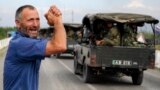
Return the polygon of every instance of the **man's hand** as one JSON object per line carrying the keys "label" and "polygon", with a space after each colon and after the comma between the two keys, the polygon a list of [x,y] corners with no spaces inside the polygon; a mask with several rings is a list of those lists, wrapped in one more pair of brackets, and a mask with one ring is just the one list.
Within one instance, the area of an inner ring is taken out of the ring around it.
{"label": "man's hand", "polygon": [[59,9],[54,5],[52,6],[51,6],[47,13],[46,12],[45,16],[47,20],[49,25],[54,26],[53,32],[54,30],[54,35],[52,35],[51,39],[47,42],[45,54],[46,56],[59,53],[63,52],[67,49],[66,44],[66,34],[64,26],[62,20],[62,15]]}
{"label": "man's hand", "polygon": [[96,40],[96,45],[104,45],[104,40]]}
{"label": "man's hand", "polygon": [[52,26],[57,23],[61,22],[62,18],[62,14],[60,10],[54,5],[52,6],[51,6],[47,13],[46,12],[45,16],[49,25]]}

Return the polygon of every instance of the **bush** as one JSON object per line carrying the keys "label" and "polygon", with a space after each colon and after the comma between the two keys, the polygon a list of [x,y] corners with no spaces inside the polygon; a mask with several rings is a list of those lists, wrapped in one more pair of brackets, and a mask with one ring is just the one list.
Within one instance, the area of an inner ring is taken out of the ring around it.
{"label": "bush", "polygon": [[10,31],[15,31],[16,30],[15,27],[0,27],[0,40],[8,37],[7,33]]}

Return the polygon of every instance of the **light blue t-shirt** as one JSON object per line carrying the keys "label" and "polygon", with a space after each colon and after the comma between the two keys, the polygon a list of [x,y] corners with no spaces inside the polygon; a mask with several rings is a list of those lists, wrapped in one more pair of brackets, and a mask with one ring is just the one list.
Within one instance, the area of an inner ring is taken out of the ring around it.
{"label": "light blue t-shirt", "polygon": [[45,58],[45,51],[46,45],[48,40],[46,39],[34,39],[30,38],[19,32],[16,32],[16,34],[11,40],[9,44],[8,50],[6,56],[4,64],[4,71],[3,86],[4,90],[38,90],[39,68],[40,68],[41,60]]}

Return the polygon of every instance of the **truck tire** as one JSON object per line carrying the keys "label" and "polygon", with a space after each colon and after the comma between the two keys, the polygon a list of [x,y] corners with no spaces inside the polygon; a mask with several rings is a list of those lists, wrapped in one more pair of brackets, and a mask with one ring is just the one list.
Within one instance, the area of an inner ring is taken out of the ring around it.
{"label": "truck tire", "polygon": [[77,56],[75,54],[74,59],[74,74],[80,74],[80,65],[77,60]]}
{"label": "truck tire", "polygon": [[60,58],[60,54],[58,54],[57,53],[56,58]]}
{"label": "truck tire", "polygon": [[139,71],[132,74],[132,81],[134,85],[141,85],[143,81],[143,71]]}
{"label": "truck tire", "polygon": [[83,70],[83,79],[82,77],[83,81],[83,82],[87,83],[91,83],[92,81],[92,72],[90,67],[85,64],[84,63]]}

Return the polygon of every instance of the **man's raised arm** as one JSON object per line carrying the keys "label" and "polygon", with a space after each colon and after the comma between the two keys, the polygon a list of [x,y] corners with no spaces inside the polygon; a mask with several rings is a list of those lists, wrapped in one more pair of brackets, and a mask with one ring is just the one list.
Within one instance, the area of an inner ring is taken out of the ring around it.
{"label": "man's raised arm", "polygon": [[50,26],[54,26],[54,34],[48,42],[47,42],[45,55],[49,55],[54,54],[61,52],[64,52],[66,49],[66,33],[62,20],[62,15],[60,11],[57,7],[53,5],[53,7],[52,5],[46,14],[45,13],[46,20],[47,18],[48,23]]}

